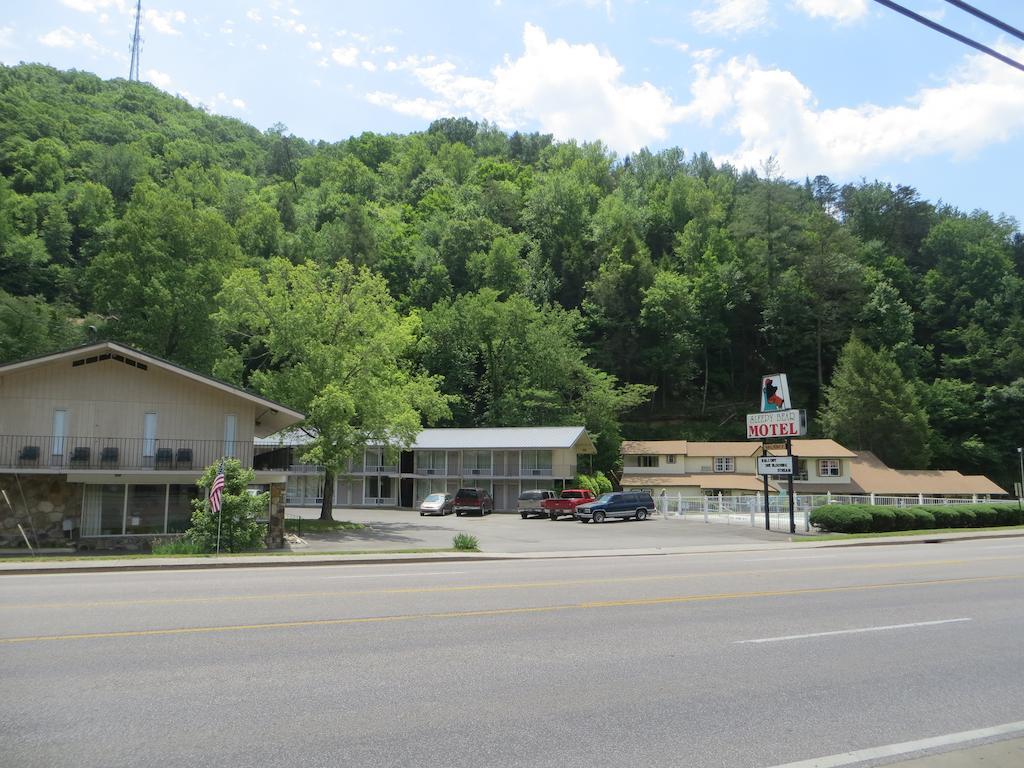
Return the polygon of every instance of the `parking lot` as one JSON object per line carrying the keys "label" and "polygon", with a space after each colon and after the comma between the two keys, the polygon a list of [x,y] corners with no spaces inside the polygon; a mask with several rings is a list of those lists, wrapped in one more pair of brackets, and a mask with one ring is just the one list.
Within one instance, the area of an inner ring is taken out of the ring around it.
{"label": "parking lot", "polygon": [[[495,513],[484,517],[472,516],[458,517],[454,515],[421,517],[416,510],[344,509],[334,509],[334,519],[360,523],[366,526],[363,530],[325,534],[302,533],[304,543],[291,546],[295,551],[395,550],[451,547],[454,534],[465,532],[476,536],[483,552],[533,552],[617,549],[641,549],[738,544],[780,543],[788,540],[788,534],[767,531],[744,524],[729,525],[688,520],[654,518],[644,521],[610,521],[600,524],[585,524],[566,517],[557,521],[533,518],[522,520],[518,514]],[[316,519],[319,515],[319,509],[288,507],[288,518]]]}

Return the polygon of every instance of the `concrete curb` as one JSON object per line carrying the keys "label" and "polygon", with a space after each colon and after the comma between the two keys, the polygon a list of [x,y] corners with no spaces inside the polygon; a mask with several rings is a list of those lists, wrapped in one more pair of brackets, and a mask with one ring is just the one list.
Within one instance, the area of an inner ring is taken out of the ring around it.
{"label": "concrete curb", "polygon": [[196,570],[204,569],[368,565],[407,563],[497,561],[600,558],[607,557],[639,557],[839,548],[918,544],[932,544],[955,541],[1009,538],[1024,538],[1024,530],[1015,529],[1007,532],[992,531],[983,533],[950,533],[933,536],[891,537],[864,540],[815,542],[811,540],[739,545],[713,545],[651,549],[560,551],[511,553],[482,553],[390,554],[385,552],[355,555],[259,555],[216,560],[209,558],[177,558],[160,561],[148,560],[61,561],[48,565],[19,558],[18,562],[0,562],[0,575],[30,575],[96,572]]}

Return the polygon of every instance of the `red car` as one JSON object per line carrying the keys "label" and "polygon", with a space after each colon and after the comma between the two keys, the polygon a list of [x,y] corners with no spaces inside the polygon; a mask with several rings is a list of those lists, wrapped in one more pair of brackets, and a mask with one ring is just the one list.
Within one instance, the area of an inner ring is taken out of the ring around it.
{"label": "red car", "polygon": [[457,516],[470,513],[477,513],[482,516],[493,512],[493,500],[487,490],[476,488],[460,488],[455,495],[453,506]]}
{"label": "red car", "polygon": [[595,496],[591,491],[584,489],[567,489],[562,491],[559,498],[547,499],[542,502],[542,507],[552,521],[556,520],[561,516],[575,516],[576,507],[595,500]]}

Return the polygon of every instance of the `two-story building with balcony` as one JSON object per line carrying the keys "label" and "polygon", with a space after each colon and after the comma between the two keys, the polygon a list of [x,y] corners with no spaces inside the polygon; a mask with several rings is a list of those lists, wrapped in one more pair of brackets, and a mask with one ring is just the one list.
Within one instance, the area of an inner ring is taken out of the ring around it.
{"label": "two-story building with balcony", "polygon": [[[676,441],[627,441],[622,444],[623,474],[620,483],[624,490],[647,490],[657,495],[663,493],[686,496],[711,495],[747,495],[764,491],[763,478],[757,474],[757,458],[764,452],[760,442],[709,442],[680,440]],[[792,450],[795,457],[794,490],[799,493],[823,493],[833,487],[838,492],[850,484],[851,461],[857,455],[830,439],[801,439],[792,441]],[[769,493],[778,492],[781,478],[769,478]],[[769,449],[769,455],[785,455],[785,450]]]}
{"label": "two-story building with balcony", "polygon": [[[76,539],[84,546],[100,546],[104,540],[154,536],[185,531],[191,518],[191,502],[203,492],[195,484],[204,469],[224,457],[235,457],[246,467],[253,467],[254,437],[275,433],[304,419],[302,414],[254,394],[115,342],[103,342],[0,366],[0,491],[0,539],[13,544],[20,536],[18,524],[29,534],[48,541]],[[285,470],[257,471],[256,482],[271,489],[272,507],[284,507]]]}
{"label": "two-story building with balcony", "polygon": [[[388,450],[383,446],[366,446],[361,459],[351,463],[332,489],[336,506],[415,508],[429,493],[442,492],[454,493],[460,487],[484,488],[493,496],[496,511],[514,511],[521,490],[541,488],[559,489],[573,486],[581,457],[591,456],[597,451],[584,426],[567,427],[440,428],[422,430],[407,450]],[[259,455],[286,453],[292,457],[288,478],[288,505],[317,506],[323,499],[323,473],[321,468],[297,462],[307,436],[293,431],[257,441]]]}

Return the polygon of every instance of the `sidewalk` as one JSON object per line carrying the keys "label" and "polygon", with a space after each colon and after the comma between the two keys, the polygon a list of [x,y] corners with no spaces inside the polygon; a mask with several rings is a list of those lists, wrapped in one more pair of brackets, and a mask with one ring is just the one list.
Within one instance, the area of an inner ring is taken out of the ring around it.
{"label": "sidewalk", "polygon": [[393,563],[454,562],[644,556],[821,549],[828,548],[942,543],[948,541],[984,539],[1024,538],[1024,530],[1016,528],[1005,531],[975,531],[951,532],[932,535],[901,536],[831,541],[810,540],[649,548],[522,552],[464,552],[452,551],[413,553],[390,553],[385,551],[359,554],[301,554],[284,551],[276,553],[195,557],[166,557],[100,558],[93,556],[55,560],[37,559],[30,556],[0,559],[0,576],[5,575],[145,570],[171,570],[270,567],[286,567]]}

